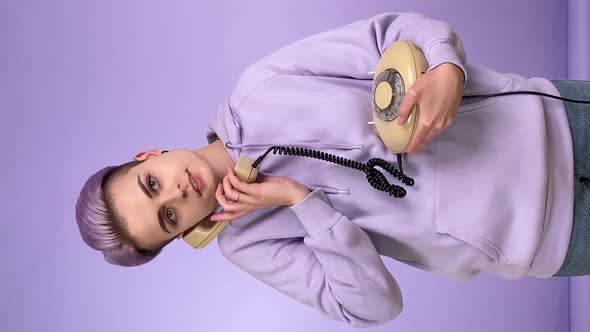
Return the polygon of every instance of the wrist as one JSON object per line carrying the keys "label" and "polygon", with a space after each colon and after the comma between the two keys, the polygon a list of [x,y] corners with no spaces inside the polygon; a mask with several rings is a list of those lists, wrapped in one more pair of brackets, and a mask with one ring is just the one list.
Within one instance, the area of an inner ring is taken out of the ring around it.
{"label": "wrist", "polygon": [[297,204],[307,197],[310,193],[308,189],[303,186],[297,186],[293,192],[291,196],[291,198],[288,204],[290,206],[296,205]]}
{"label": "wrist", "polygon": [[442,63],[440,66],[451,72],[453,72],[456,76],[461,82],[461,84],[464,84],[464,75],[463,71],[460,67],[453,63],[448,62],[446,63]]}

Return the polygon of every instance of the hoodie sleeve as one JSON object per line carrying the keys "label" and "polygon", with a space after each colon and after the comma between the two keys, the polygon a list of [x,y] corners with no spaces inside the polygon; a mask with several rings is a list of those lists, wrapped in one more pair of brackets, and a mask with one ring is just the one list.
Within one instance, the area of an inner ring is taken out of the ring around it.
{"label": "hoodie sleeve", "polygon": [[282,48],[261,59],[258,64],[276,74],[309,75],[363,79],[373,79],[369,72],[374,70],[383,53],[389,45],[398,40],[408,40],[422,50],[429,65],[428,72],[443,63],[452,63],[462,70],[464,77],[464,86],[467,80],[466,61],[466,55],[460,38],[450,25],[444,22],[426,17],[422,14],[409,12],[411,13],[384,13],[331,30],[307,37]]}
{"label": "hoodie sleeve", "polygon": [[231,224],[220,235],[219,244],[223,255],[230,261],[254,277],[297,301],[315,308],[332,319],[345,322],[352,326],[361,327],[380,325],[396,318],[403,311],[402,295],[397,283],[385,266],[368,235],[359,227],[346,217],[332,208],[323,190],[319,187],[297,204],[290,207],[309,234],[302,238],[290,238],[255,241],[245,240]]}

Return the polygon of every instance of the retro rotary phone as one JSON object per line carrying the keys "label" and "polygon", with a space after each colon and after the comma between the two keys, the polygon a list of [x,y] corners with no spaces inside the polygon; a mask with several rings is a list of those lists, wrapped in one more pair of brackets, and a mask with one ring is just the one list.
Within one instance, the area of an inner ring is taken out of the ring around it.
{"label": "retro rotary phone", "polygon": [[[390,45],[383,54],[374,72],[370,72],[373,76],[372,102],[373,110],[373,121],[368,123],[374,125],[374,130],[389,150],[398,155],[398,162],[401,162],[400,154],[405,153],[410,142],[417,128],[420,113],[418,105],[414,105],[405,124],[400,126],[395,120],[399,114],[399,107],[406,93],[419,77],[423,75],[428,69],[428,64],[422,51],[410,42],[401,40]],[[500,93],[462,96],[462,99],[470,99],[494,97],[507,95],[524,94],[538,95],[575,103],[590,104],[590,100],[581,100],[571,99],[535,91],[511,91]]]}
{"label": "retro rotary phone", "polygon": [[[419,118],[419,105],[414,105],[405,124],[400,126],[394,120],[398,117],[399,107],[406,92],[428,68],[428,64],[422,52],[411,43],[407,41],[396,41],[385,50],[373,73],[372,103],[373,109],[373,124],[377,135],[390,150],[397,155],[399,171],[384,160],[377,158],[372,158],[365,164],[318,151],[289,147],[271,147],[254,162],[246,156],[241,156],[234,170],[238,178],[243,182],[254,183],[260,170],[258,165],[269,152],[309,157],[324,160],[365,172],[369,183],[375,188],[398,198],[404,197],[406,193],[402,187],[390,184],[381,173],[374,166],[379,166],[393,175],[406,185],[410,186],[414,185],[414,180],[403,173],[401,154],[405,152],[416,130]],[[196,249],[202,249],[223,230],[230,220],[214,222],[208,216],[183,233],[183,240]],[[493,94],[463,96],[461,99],[493,97],[514,94],[533,94],[578,103],[590,104],[590,101],[577,100],[560,97],[534,91],[513,91]]]}
{"label": "retro rotary phone", "polygon": [[406,92],[414,83],[428,68],[428,64],[422,52],[411,43],[406,41],[396,41],[384,52],[374,71],[372,93],[373,121],[368,124],[373,124],[377,135],[392,152],[400,154],[405,152],[415,132],[419,118],[419,112],[418,105],[414,105],[407,120],[403,125],[399,125],[394,120],[398,117],[400,105]]}

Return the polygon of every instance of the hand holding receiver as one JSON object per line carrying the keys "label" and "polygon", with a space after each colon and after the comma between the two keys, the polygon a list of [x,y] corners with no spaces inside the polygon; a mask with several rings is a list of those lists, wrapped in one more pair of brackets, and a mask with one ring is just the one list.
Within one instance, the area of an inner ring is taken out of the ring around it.
{"label": "hand holding receiver", "polygon": [[224,178],[222,183],[218,184],[216,192],[216,197],[219,203],[223,208],[223,212],[212,216],[212,221],[237,219],[257,209],[261,209],[276,206],[290,206],[296,204],[309,194],[309,190],[296,181],[287,177],[277,176],[271,176],[263,177],[255,183],[247,183],[240,180],[236,175],[232,169],[228,167],[228,173]]}
{"label": "hand holding receiver", "polygon": [[[230,220],[227,220],[220,222],[211,221],[210,216],[208,216],[187,230],[183,234],[183,240],[194,248],[197,249],[202,249],[216,237],[225,227]],[[253,161],[245,156],[241,156],[237,163],[233,174],[235,177],[239,178],[242,183],[251,183],[255,181],[258,175],[259,167],[252,167]]]}

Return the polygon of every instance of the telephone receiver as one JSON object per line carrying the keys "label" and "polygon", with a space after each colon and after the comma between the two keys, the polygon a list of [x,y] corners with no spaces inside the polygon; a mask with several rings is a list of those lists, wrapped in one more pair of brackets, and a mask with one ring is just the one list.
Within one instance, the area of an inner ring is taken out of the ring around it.
{"label": "telephone receiver", "polygon": [[391,151],[397,154],[405,153],[417,127],[419,116],[419,105],[414,105],[406,122],[403,126],[398,125],[396,120],[399,114],[399,107],[406,93],[419,77],[423,75],[429,67],[423,52],[410,42],[401,40],[395,42],[386,49],[377,65],[373,74],[372,104],[373,108],[373,121],[368,123],[374,125],[374,129],[377,135],[387,147]]}
{"label": "telephone receiver", "polygon": [[[419,116],[418,105],[414,107],[406,123],[401,127],[395,120],[398,115],[398,109],[406,90],[427,70],[428,65],[422,52],[412,44],[406,41],[396,41],[383,54],[374,71],[372,99],[374,114],[373,120],[377,135],[389,149],[395,153],[404,153],[415,131]],[[203,249],[224,229],[231,220],[223,221],[211,221],[209,215],[183,233],[183,240],[196,249]],[[252,168],[253,160],[243,155],[238,161],[234,170],[239,179],[248,183],[255,182],[259,172],[259,166]]]}
{"label": "telephone receiver", "polygon": [[[183,234],[184,241],[196,249],[202,249],[214,239],[226,226],[231,220],[223,221],[211,221],[209,215],[187,230]],[[253,168],[252,165],[254,161],[245,156],[241,156],[238,161],[234,169],[236,175],[241,181],[249,183],[255,182],[259,172],[259,166]]]}

